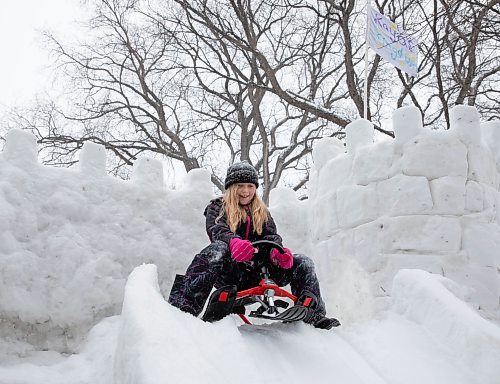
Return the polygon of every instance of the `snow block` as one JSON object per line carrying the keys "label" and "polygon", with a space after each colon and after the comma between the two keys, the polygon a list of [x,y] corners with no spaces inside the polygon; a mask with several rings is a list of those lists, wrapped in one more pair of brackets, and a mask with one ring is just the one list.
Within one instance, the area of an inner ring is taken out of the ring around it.
{"label": "snow block", "polygon": [[37,163],[38,153],[38,149],[36,137],[32,133],[18,129],[10,129],[5,136],[6,142],[3,151],[3,156],[5,160],[20,167],[29,167]]}
{"label": "snow block", "polygon": [[495,223],[482,223],[469,220],[463,220],[463,234],[462,245],[463,249],[467,251],[468,255],[468,261],[472,264],[483,267],[489,267],[500,268],[500,226]]}
{"label": "snow block", "polygon": [[431,132],[415,137],[404,146],[404,152],[402,158],[402,169],[404,174],[414,176],[425,176],[430,180],[441,177],[448,176],[461,176],[466,177],[468,172],[467,153],[467,147],[453,134],[447,131],[445,132]]}
{"label": "snow block", "polygon": [[[324,256],[332,261],[335,259],[350,258],[353,252],[354,246],[354,231],[351,229],[343,231],[339,231],[337,232],[327,240],[322,242],[315,246],[315,250],[313,253],[315,257],[315,260],[320,257]],[[321,274],[321,268],[318,266],[316,266],[316,270]],[[318,255],[318,251],[316,249],[322,249],[321,256]]]}
{"label": "snow block", "polygon": [[466,144],[475,144],[479,145],[481,142],[481,138],[480,117],[476,108],[472,106],[458,105],[450,109],[450,130],[456,132],[461,141]]}
{"label": "snow block", "polygon": [[158,188],[163,188],[164,184],[163,171],[163,167],[161,161],[145,157],[140,157],[135,161],[132,172],[131,180],[138,183],[143,185],[152,186]]}
{"label": "snow block", "polygon": [[106,175],[106,151],[104,146],[102,145],[87,141],[84,144],[80,152],[79,159],[79,167],[81,171],[90,174],[97,176],[98,175]]}
{"label": "snow block", "polygon": [[480,124],[483,144],[488,147],[491,151],[497,164],[500,163],[500,120],[494,120],[496,121],[491,121]]}
{"label": "snow block", "polygon": [[493,384],[497,381],[500,370],[498,364],[500,360],[500,328],[484,319],[479,315],[457,296],[460,288],[455,282],[439,275],[435,275],[419,270],[412,270],[406,269],[398,272],[394,278],[392,292],[393,308],[409,320],[423,326],[438,340],[447,345],[451,345],[456,354],[456,363],[474,368],[474,373],[478,383],[484,383]]}
{"label": "snow block", "polygon": [[289,188],[278,187],[280,188],[275,188],[271,190],[269,200],[270,201],[269,206],[270,209],[281,206],[286,206],[290,204],[295,205],[298,201],[295,191]]}
{"label": "snow block", "polygon": [[310,229],[315,229],[314,236],[315,241],[322,241],[327,239],[334,235],[337,230],[338,232],[338,219],[336,207],[336,191],[323,195],[322,198],[312,202],[312,215],[310,215]]}
{"label": "snow block", "polygon": [[395,155],[393,141],[383,142],[373,145],[364,147],[355,154],[353,162],[353,182],[359,185],[367,185],[372,182],[387,179],[399,171],[393,164],[394,163],[398,164],[397,160],[401,159],[399,155]]}
{"label": "snow block", "polygon": [[315,169],[319,171],[328,161],[345,152],[345,148],[343,142],[337,138],[331,137],[326,137],[314,142],[312,154]]}
{"label": "snow block", "polygon": [[180,206],[184,206],[187,202],[189,205],[187,208],[194,214],[198,215],[203,211],[207,204],[207,202],[214,198],[213,186],[211,182],[211,173],[207,170],[200,168],[190,170],[185,176],[182,185],[181,190],[174,194],[171,203]]}
{"label": "snow block", "polygon": [[432,212],[438,214],[450,214],[455,215],[462,214],[465,208],[466,186],[466,178],[459,176],[446,176],[439,178],[430,181],[430,186],[434,207]]}
{"label": "snow block", "polygon": [[395,140],[397,144],[403,144],[407,142],[413,138],[421,133],[423,129],[422,119],[422,115],[420,111],[417,107],[413,106],[408,106],[397,109],[393,113],[393,129],[395,136]]}
{"label": "snow block", "polygon": [[337,189],[337,201],[336,205],[337,209],[339,224],[342,227],[353,227],[375,220],[379,214],[376,187],[371,185],[369,186],[344,186]]}
{"label": "snow block", "polygon": [[384,219],[383,224],[384,227],[381,233],[381,242],[382,248],[385,253],[391,253],[397,251],[408,251],[428,253],[437,252],[456,252],[460,250],[461,242],[461,227],[459,219],[446,217],[434,216],[402,216],[400,217],[388,218]]}
{"label": "snow block", "polygon": [[482,186],[484,193],[484,209],[493,211],[494,212],[497,208],[497,203],[498,199],[500,196],[500,192],[496,189],[488,185],[482,185]]}
{"label": "snow block", "polygon": [[382,181],[377,184],[377,194],[381,212],[389,216],[408,215],[421,213],[432,209],[433,203],[428,181],[425,177],[417,176],[412,177],[403,175],[397,175],[388,180]]}
{"label": "snow block", "polygon": [[188,172],[184,180],[184,188],[186,189],[197,190],[198,192],[203,191],[208,191],[212,196],[212,189],[213,187],[211,181],[211,173],[205,169],[199,168],[197,169],[193,169]]}
{"label": "snow block", "polygon": [[353,157],[347,154],[342,154],[327,162],[319,174],[318,181],[318,189],[317,196],[320,197],[331,192],[341,186],[352,184],[352,173]]}
{"label": "snow block", "polygon": [[345,128],[347,153],[353,155],[354,155],[359,147],[371,144],[373,143],[374,131],[373,125],[370,121],[363,119],[358,119],[348,124]]}
{"label": "snow block", "polygon": [[304,252],[304,239],[309,232],[307,217],[308,208],[306,206],[309,202],[307,201],[303,202],[298,200],[295,191],[289,188],[282,187],[271,190],[270,197],[270,203],[269,208],[283,238],[285,244],[296,253]]}
{"label": "snow block", "polygon": [[308,188],[308,199],[311,200],[316,199],[318,191],[318,187],[319,171],[312,167],[310,171],[309,177]]}
{"label": "snow block", "polygon": [[380,254],[380,244],[379,239],[383,226],[379,219],[375,221],[361,225],[354,229],[354,242],[355,246],[354,251],[354,257],[365,270],[369,273],[376,272],[384,268],[384,264],[385,262],[383,258]]}
{"label": "snow block", "polygon": [[489,150],[482,146],[474,144],[468,145],[468,156],[467,156],[469,168],[468,169],[468,178],[477,182],[489,185],[498,190],[498,181],[499,177],[495,160]]}
{"label": "snow block", "polygon": [[465,209],[469,212],[481,212],[484,208],[484,193],[483,189],[480,184],[474,181],[467,181],[465,186],[466,188]]}

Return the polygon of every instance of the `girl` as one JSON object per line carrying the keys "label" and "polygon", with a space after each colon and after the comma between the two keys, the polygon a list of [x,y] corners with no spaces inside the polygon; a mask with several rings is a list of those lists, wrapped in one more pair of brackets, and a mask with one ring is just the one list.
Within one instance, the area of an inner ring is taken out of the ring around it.
{"label": "girl", "polygon": [[[254,167],[247,162],[239,162],[229,167],[225,181],[225,193],[223,197],[212,200],[205,210],[206,228],[211,244],[204,249],[195,257],[184,275],[177,275],[169,297],[169,303],[196,316],[200,314],[213,287],[217,288],[228,285],[236,285],[239,291],[258,285],[260,278],[257,271],[252,270],[251,265],[254,249],[251,243],[257,240],[269,240],[282,245],[282,238],[278,235],[274,221],[265,205],[256,193],[258,186],[258,175]],[[270,274],[273,280],[280,286],[290,285],[293,294],[299,298],[296,305],[301,305],[306,297],[312,297],[317,302],[315,312],[304,320],[318,328],[328,329],[341,324],[335,319],[325,317],[325,306],[321,297],[319,285],[312,261],[306,255],[294,254],[285,247],[284,255],[274,248],[271,252],[270,257],[272,263]]]}

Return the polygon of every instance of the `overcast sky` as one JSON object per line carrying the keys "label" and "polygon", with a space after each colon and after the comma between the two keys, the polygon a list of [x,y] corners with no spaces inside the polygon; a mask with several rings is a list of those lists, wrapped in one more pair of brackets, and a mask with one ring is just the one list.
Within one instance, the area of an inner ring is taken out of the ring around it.
{"label": "overcast sky", "polygon": [[75,28],[75,22],[81,13],[80,0],[21,0],[15,1],[10,0],[2,2],[2,8],[0,12],[0,43],[1,49],[0,72],[0,104],[7,107],[26,102],[33,98],[37,92],[42,92],[44,88],[50,85],[49,74],[46,69],[48,62],[48,51],[43,48],[39,30],[46,28],[56,32],[71,31]]}

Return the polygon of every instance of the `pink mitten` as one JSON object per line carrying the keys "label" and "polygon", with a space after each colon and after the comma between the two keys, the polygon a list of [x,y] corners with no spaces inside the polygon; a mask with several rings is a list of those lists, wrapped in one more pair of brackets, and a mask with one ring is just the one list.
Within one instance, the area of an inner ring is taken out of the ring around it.
{"label": "pink mitten", "polygon": [[290,250],[289,249],[284,247],[285,248],[283,248],[285,252],[286,253],[282,254],[276,249],[272,249],[270,257],[272,263],[284,269],[288,269],[292,267],[293,265],[293,256]]}
{"label": "pink mitten", "polygon": [[230,242],[230,249],[232,257],[236,262],[245,262],[251,260],[254,254],[254,248],[249,240],[243,240],[239,238],[233,238]]}

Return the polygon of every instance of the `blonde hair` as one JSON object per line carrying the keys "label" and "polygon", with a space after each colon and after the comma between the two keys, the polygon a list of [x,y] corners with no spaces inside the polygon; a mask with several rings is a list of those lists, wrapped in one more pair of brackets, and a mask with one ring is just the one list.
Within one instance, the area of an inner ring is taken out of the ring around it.
{"label": "blonde hair", "polygon": [[[237,192],[237,184],[232,184],[225,192],[223,199],[223,203],[220,218],[225,212],[227,223],[231,231],[235,232],[240,222],[247,220],[247,214],[245,210],[239,203],[239,198]],[[256,193],[249,205],[249,207],[253,221],[253,226],[254,230],[258,235],[262,235],[264,223],[268,221],[268,210],[265,204]]]}

